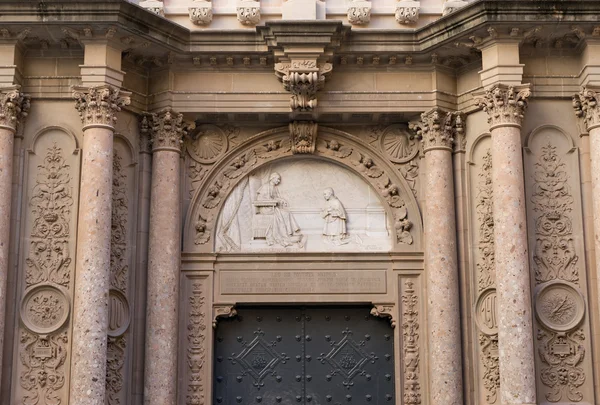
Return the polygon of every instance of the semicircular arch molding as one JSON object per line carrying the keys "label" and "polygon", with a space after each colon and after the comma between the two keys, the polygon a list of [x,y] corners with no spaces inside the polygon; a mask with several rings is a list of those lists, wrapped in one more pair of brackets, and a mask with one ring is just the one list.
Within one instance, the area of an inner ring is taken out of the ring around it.
{"label": "semicircular arch molding", "polygon": [[[356,136],[333,128],[319,126],[316,149],[312,157],[341,165],[366,181],[376,193],[387,214],[394,244],[391,251],[420,251],[422,247],[422,219],[417,202],[410,188],[404,179],[391,163],[386,160],[381,153],[368,146]],[[234,188],[245,176],[267,164],[296,155],[292,154],[288,127],[280,127],[261,132],[249,138],[228,153],[210,169],[197,189],[192,199],[184,224],[184,252],[209,253],[214,252],[214,242],[218,217],[224,203]]]}

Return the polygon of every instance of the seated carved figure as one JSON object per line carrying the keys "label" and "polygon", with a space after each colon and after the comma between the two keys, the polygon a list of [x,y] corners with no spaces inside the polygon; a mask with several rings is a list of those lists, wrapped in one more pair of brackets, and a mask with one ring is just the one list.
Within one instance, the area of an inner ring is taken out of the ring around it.
{"label": "seated carved figure", "polygon": [[267,183],[260,187],[257,193],[256,199],[253,203],[254,208],[253,221],[253,239],[265,239],[269,246],[277,244],[285,247],[302,243],[302,235],[300,229],[291,213],[287,209],[288,204],[286,200],[281,197],[277,187],[281,181],[281,176],[277,173],[272,173]]}

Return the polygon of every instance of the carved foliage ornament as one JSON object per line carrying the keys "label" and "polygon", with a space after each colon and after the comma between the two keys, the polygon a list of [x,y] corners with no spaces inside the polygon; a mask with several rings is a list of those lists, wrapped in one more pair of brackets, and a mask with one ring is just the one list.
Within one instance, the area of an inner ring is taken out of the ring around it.
{"label": "carved foliage ornament", "polygon": [[496,84],[485,92],[485,94],[475,100],[477,105],[483,109],[488,115],[488,121],[492,127],[496,125],[505,125],[510,124],[520,126],[522,122],[529,98],[531,94],[529,85],[513,86],[508,86],[501,84]]}
{"label": "carved foliage ornament", "polygon": [[316,145],[316,140],[318,129],[318,123],[310,122],[293,121],[289,126],[291,141],[290,141],[292,153],[295,154],[310,154],[314,153]]}
{"label": "carved foliage ornament", "polygon": [[370,22],[371,10],[371,5],[370,1],[360,0],[354,0],[348,4],[347,13],[348,22],[352,24],[359,25],[367,24]]}
{"label": "carved foliage ornament", "polygon": [[577,117],[583,119],[585,125],[588,130],[597,126],[600,125],[600,110],[598,104],[598,95],[596,90],[588,87],[583,87],[579,93],[574,95],[572,99],[574,111]]}
{"label": "carved foliage ornament", "polygon": [[93,87],[73,87],[73,96],[75,100],[75,105],[83,124],[84,128],[96,125],[114,127],[117,118],[116,114],[120,111],[122,107],[130,103],[130,92],[124,92],[111,86],[106,85]]}
{"label": "carved foliage ornament", "polygon": [[237,18],[239,22],[245,25],[255,25],[259,23],[261,18],[260,11],[260,1],[247,0],[243,0],[238,3],[236,8],[237,14]]}
{"label": "carved foliage ornament", "polygon": [[404,365],[404,404],[416,405],[421,404],[420,369],[419,327],[418,298],[415,293],[414,282],[410,279],[405,281],[405,290],[402,296],[403,310],[402,324]]}
{"label": "carved foliage ornament", "polygon": [[174,111],[170,107],[156,113],[146,114],[142,117],[141,127],[142,132],[149,131],[151,138],[153,152],[160,150],[171,150],[181,152],[183,143],[183,137],[191,127],[184,124],[183,115]]}
{"label": "carved foliage ornament", "polygon": [[580,388],[586,381],[586,375],[582,366],[585,354],[584,342],[585,338],[583,328],[578,328],[585,316],[585,301],[578,287],[579,282],[578,257],[576,252],[572,221],[572,213],[574,201],[569,184],[569,172],[558,154],[555,146],[549,142],[541,148],[541,152],[535,165],[533,193],[531,199],[535,214],[535,231],[536,239],[533,257],[536,283],[535,310],[538,322],[537,349],[542,366],[540,371],[541,381],[549,389],[544,395],[549,402],[569,401],[578,402],[584,398]]}
{"label": "carved foliage ornament", "polygon": [[416,23],[419,17],[420,2],[416,1],[404,0],[397,3],[396,6],[395,16],[396,20],[399,24],[412,24]]}
{"label": "carved foliage ornament", "polygon": [[20,92],[18,87],[12,87],[14,88],[0,89],[0,127],[8,128],[13,131],[15,131],[20,120],[24,119],[28,114],[30,106],[30,97]]}
{"label": "carved foliage ornament", "polygon": [[201,0],[194,2],[192,6],[188,8],[189,15],[191,22],[197,25],[207,25],[211,23],[213,16],[212,5],[211,1]]}
{"label": "carved foliage ornament", "polygon": [[306,60],[294,60],[290,62],[276,63],[274,68],[279,79],[284,84],[284,89],[292,94],[290,101],[291,109],[295,111],[312,111],[317,105],[316,92],[323,88],[326,78],[333,68],[331,63],[318,63],[313,59]]}
{"label": "carved foliage ornament", "polygon": [[26,262],[27,266],[25,278],[25,283],[28,288],[22,301],[21,310],[21,318],[27,329],[21,329],[20,344],[20,358],[23,369],[19,375],[20,384],[24,391],[23,404],[55,405],[61,403],[62,393],[65,381],[65,361],[67,357],[68,339],[66,331],[58,332],[67,320],[70,313],[70,300],[62,291],[69,288],[72,261],[69,250],[70,228],[70,209],[73,204],[70,168],[66,163],[61,149],[54,145],[47,149],[42,164],[38,165],[36,178],[29,204],[31,208],[32,221],[30,237],[30,250]]}
{"label": "carved foliage ornament", "polygon": [[464,124],[465,122],[463,113],[459,112],[447,112],[438,108],[434,108],[421,114],[421,121],[416,123],[409,123],[409,129],[416,131],[418,137],[422,140],[423,144],[424,152],[433,149],[447,149],[452,150],[454,140],[458,135],[462,135],[464,131]]}
{"label": "carved foliage ornament", "polygon": [[[203,245],[212,240],[210,236],[218,216],[217,208],[228,194],[235,184],[232,180],[240,178],[243,174],[247,174],[260,163],[266,163],[276,158],[290,154],[292,148],[289,139],[272,139],[237,155],[224,165],[220,173],[205,186],[205,190],[200,196],[200,210],[196,213],[193,225],[195,229],[195,236],[194,240],[196,245]],[[311,139],[316,145],[301,144],[307,149],[314,148],[314,153],[325,156],[350,166],[355,166],[360,174],[373,186],[378,189],[382,197],[392,209],[394,220],[393,224],[396,231],[396,242],[400,244],[413,244],[413,238],[411,232],[413,224],[408,217],[408,208],[399,186],[394,183],[375,162],[373,158],[354,150],[354,148],[335,139],[320,139]],[[314,134],[316,134],[316,124],[314,124]]]}
{"label": "carved foliage ornament", "polygon": [[372,316],[383,318],[389,318],[390,323],[393,329],[396,327],[395,309],[394,304],[374,304],[370,312]]}
{"label": "carved foliage ornament", "polygon": [[188,382],[186,400],[186,405],[201,405],[205,404],[205,389],[204,372],[207,354],[206,344],[207,330],[207,313],[204,290],[204,282],[197,280],[192,283],[192,289],[189,298],[189,310],[187,332],[188,348],[187,346]]}

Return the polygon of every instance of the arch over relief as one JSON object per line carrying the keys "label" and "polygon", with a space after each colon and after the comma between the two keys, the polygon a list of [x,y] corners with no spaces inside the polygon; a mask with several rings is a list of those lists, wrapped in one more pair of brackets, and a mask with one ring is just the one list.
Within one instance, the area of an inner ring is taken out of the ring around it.
{"label": "arch over relief", "polygon": [[290,141],[289,127],[281,127],[264,131],[252,136],[227,153],[213,165],[204,177],[193,196],[184,224],[184,252],[209,253],[214,252],[217,222],[225,201],[237,185],[248,175],[268,164],[287,159],[303,159],[310,158],[333,163],[346,169],[358,176],[368,184],[384,208],[393,242],[390,251],[420,251],[422,240],[422,219],[417,202],[406,181],[391,163],[380,152],[365,144],[360,138],[346,132],[326,127],[319,127],[315,150],[313,154],[293,155]]}

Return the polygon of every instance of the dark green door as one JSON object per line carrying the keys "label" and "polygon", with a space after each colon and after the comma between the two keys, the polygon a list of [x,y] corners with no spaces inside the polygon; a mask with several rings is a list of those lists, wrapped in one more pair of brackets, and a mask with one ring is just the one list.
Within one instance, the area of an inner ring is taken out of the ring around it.
{"label": "dark green door", "polygon": [[243,404],[330,405],[355,404],[390,404],[394,402],[394,361],[393,332],[387,320],[370,316],[368,307],[273,307],[239,308],[237,317],[219,321],[216,333],[215,356],[214,403],[232,405]]}

